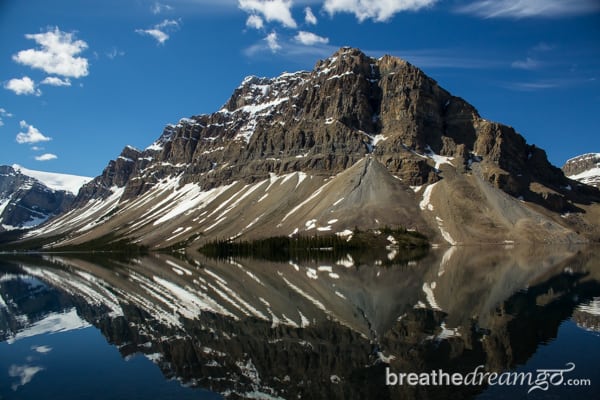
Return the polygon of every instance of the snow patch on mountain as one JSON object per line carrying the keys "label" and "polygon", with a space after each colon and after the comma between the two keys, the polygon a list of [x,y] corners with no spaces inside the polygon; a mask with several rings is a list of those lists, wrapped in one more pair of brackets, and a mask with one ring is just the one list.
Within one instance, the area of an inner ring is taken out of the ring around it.
{"label": "snow patch on mountain", "polygon": [[81,187],[92,180],[94,178],[89,177],[65,174],[46,172],[28,169],[14,163],[13,169],[20,172],[24,175],[32,177],[36,179],[48,187],[53,190],[61,191],[61,190],[69,192],[76,195]]}
{"label": "snow patch on mountain", "polygon": [[570,159],[563,165],[562,170],[568,178],[581,182],[581,183],[593,186],[600,187],[600,153],[587,153]]}
{"label": "snow patch on mountain", "polygon": [[600,167],[596,166],[596,167],[590,169],[574,175],[568,176],[568,178],[578,181],[582,183],[592,185],[596,185],[594,186],[600,185]]}

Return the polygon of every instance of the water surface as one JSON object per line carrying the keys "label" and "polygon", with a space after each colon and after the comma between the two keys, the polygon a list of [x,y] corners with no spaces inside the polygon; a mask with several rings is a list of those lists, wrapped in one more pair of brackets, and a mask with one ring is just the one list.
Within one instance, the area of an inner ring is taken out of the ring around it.
{"label": "water surface", "polygon": [[[248,259],[224,260],[156,255],[124,261],[112,259],[106,254],[0,256],[0,399],[155,398],[159,399],[266,398],[349,399],[380,398],[458,398],[600,398],[600,374],[595,366],[600,352],[600,268],[595,249],[496,247],[435,249],[424,259],[397,265],[386,265],[380,260],[358,262],[350,255],[330,260],[275,262]],[[487,372],[522,372],[562,368],[570,362],[576,366],[564,377],[589,379],[591,386],[553,386],[527,394],[532,385],[485,386],[386,385],[386,372],[400,373],[441,371],[466,374],[479,366]]]}

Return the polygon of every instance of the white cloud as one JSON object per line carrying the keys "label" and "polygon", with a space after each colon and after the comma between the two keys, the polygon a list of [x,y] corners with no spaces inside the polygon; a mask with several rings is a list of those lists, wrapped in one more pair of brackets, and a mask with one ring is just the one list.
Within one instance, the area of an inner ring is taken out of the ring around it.
{"label": "white cloud", "polygon": [[13,115],[3,108],[0,108],[0,127],[3,126],[4,126],[3,118],[11,118]]}
{"label": "white cloud", "polygon": [[166,19],[159,23],[160,24],[155,25],[155,28],[162,29],[167,29],[171,28],[178,29],[179,27],[180,26],[178,21]]}
{"label": "white cloud", "polygon": [[160,45],[164,44],[170,37],[167,32],[172,32],[179,29],[180,26],[178,21],[166,19],[161,22],[155,25],[150,29],[136,29],[135,32],[139,34],[153,37]]}
{"label": "white cloud", "polygon": [[317,44],[326,44],[330,41],[328,38],[322,37],[310,32],[303,31],[299,31],[295,37],[295,40],[305,45],[310,46]]}
{"label": "white cloud", "polygon": [[153,37],[158,43],[159,44],[163,44],[168,40],[170,36],[164,32],[160,30],[156,29],[148,29],[146,30],[138,29],[134,32],[144,35],[147,35]]}
{"label": "white cloud", "polygon": [[291,14],[292,0],[238,0],[238,6],[239,8],[253,15],[261,14],[267,22],[275,21],[280,23],[284,26],[290,28],[296,28],[297,25]]}
{"label": "white cloud", "polygon": [[254,14],[249,16],[246,22],[246,26],[252,28],[257,29],[261,29],[264,27],[264,23],[261,17],[257,15]]}
{"label": "white cloud", "polygon": [[42,84],[53,86],[71,86],[71,82],[68,78],[63,80],[57,77],[47,77],[42,81],[39,83]]}
{"label": "white cloud", "polygon": [[312,11],[310,7],[306,7],[305,10],[305,23],[311,25],[316,25],[317,23],[318,22],[316,17]]}
{"label": "white cloud", "polygon": [[36,156],[35,159],[37,161],[48,161],[53,160],[59,158],[54,154],[50,153],[46,153],[39,156]]}
{"label": "white cloud", "polygon": [[331,15],[340,12],[344,12],[353,13],[360,22],[369,19],[379,22],[387,21],[397,13],[404,11],[415,11],[425,7],[433,6],[438,0],[387,0],[383,1],[379,0],[325,0],[323,9]]}
{"label": "white cloud", "polygon": [[486,18],[516,18],[539,17],[560,17],[592,13],[600,10],[600,3],[596,0],[495,0],[479,0],[458,8],[459,12],[471,14]]}
{"label": "white cloud", "polygon": [[4,84],[5,89],[13,91],[17,95],[34,95],[39,96],[43,93],[38,89],[37,90],[35,83],[31,78],[25,76],[20,79],[15,78],[8,81]]}
{"label": "white cloud", "polygon": [[271,32],[265,39],[267,43],[270,50],[274,53],[278,51],[282,48],[278,41],[278,37],[276,32]]}
{"label": "white cloud", "polygon": [[60,31],[57,26],[53,29],[43,33],[25,35],[26,38],[34,40],[40,47],[37,49],[31,49],[23,50],[12,56],[13,60],[19,63],[36,69],[40,69],[49,74],[53,74],[66,77],[79,78],[88,75],[88,59],[76,56],[88,47],[87,42],[80,40],[75,40],[74,34]]}
{"label": "white cloud", "polygon": [[26,132],[22,132],[18,133],[16,137],[16,141],[20,144],[32,144],[42,142],[50,141],[52,139],[44,135],[36,128],[33,126],[28,124],[25,120],[20,121],[20,126],[22,129],[26,129]]}
{"label": "white cloud", "polygon": [[173,7],[169,5],[164,4],[157,2],[155,2],[151,7],[151,12],[156,15],[161,13],[165,11],[169,11],[173,10]]}
{"label": "white cloud", "polygon": [[339,46],[328,44],[317,44],[310,46],[304,45],[296,40],[295,36],[287,37],[276,34],[270,40],[275,49],[270,48],[268,37],[264,38],[243,50],[244,54],[248,57],[255,57],[259,56],[263,57],[268,54],[272,57],[275,52],[278,57],[287,59],[294,62],[313,63],[316,58],[326,58],[339,49]]}

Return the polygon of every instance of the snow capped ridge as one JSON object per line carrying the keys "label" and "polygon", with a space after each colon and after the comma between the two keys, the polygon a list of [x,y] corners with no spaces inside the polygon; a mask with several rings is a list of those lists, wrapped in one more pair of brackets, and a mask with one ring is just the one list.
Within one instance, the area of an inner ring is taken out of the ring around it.
{"label": "snow capped ridge", "polygon": [[76,195],[81,187],[93,179],[90,177],[67,174],[53,173],[27,169],[15,163],[12,168],[20,172],[24,175],[32,177],[53,190],[63,190]]}
{"label": "snow capped ridge", "polygon": [[562,168],[562,169],[567,177],[585,184],[593,186],[600,187],[600,153],[588,153],[569,159]]}
{"label": "snow capped ridge", "polygon": [[565,164],[573,163],[574,162],[590,160],[600,159],[600,153],[587,153],[572,158],[568,160],[567,160]]}
{"label": "snow capped ridge", "polygon": [[0,166],[0,220],[0,232],[21,229],[30,229],[44,222],[50,218],[62,212],[72,205],[73,201],[81,186],[90,180],[90,178],[71,175],[51,173],[26,169],[18,165],[11,166]]}

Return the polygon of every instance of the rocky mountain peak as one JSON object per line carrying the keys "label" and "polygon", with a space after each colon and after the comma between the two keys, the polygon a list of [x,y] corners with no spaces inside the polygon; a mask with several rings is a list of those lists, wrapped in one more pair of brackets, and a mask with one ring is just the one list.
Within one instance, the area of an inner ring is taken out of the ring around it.
{"label": "rocky mountain peak", "polygon": [[[506,233],[530,239],[570,241],[581,232],[600,239],[600,231],[577,214],[600,199],[598,190],[576,185],[548,161],[544,150],[528,142],[511,127],[482,118],[472,104],[450,93],[417,67],[390,55],[375,59],[354,48],[341,48],[333,55],[316,63],[313,70],[282,74],[274,78],[246,77],[219,111],[209,114],[193,115],[166,126],[158,139],[144,150],[125,148],[119,157],[109,163],[101,175],[80,190],[76,207],[101,204],[90,200],[102,199],[108,202],[96,212],[103,212],[91,226],[98,225],[116,204],[128,204],[127,210],[134,210],[137,200],[146,206],[162,196],[169,196],[155,213],[171,215],[166,209],[180,200],[183,213],[180,226],[171,225],[172,232],[208,235],[218,234],[238,237],[249,233],[265,236],[331,228],[334,223],[373,228],[384,222],[413,227],[435,236],[440,230],[445,242],[472,241],[474,233],[488,241]],[[158,224],[167,218],[151,212],[125,234],[136,237],[156,216]],[[223,211],[216,205],[242,193],[241,198]],[[446,195],[445,203],[431,203],[434,186],[439,196]],[[270,196],[269,189],[280,180],[285,189]],[[143,234],[158,243],[160,234],[151,230]],[[206,215],[183,221],[198,210]],[[251,193],[256,190],[268,192],[255,198]],[[536,204],[533,212],[522,204]],[[574,217],[554,219],[556,214]],[[238,212],[236,219],[226,215]],[[131,218],[142,218],[135,211]],[[548,222],[542,229],[540,220]],[[237,225],[247,218],[244,226]]]}
{"label": "rocky mountain peak", "polygon": [[588,153],[569,159],[562,168],[563,172],[571,179],[593,186],[600,187],[600,153]]}
{"label": "rocky mountain peak", "polygon": [[368,56],[358,49],[343,47],[328,58],[318,61],[313,70],[282,74],[274,78],[246,77],[219,112],[182,119],[176,124],[167,126],[160,138],[144,151],[126,148],[116,160],[110,162],[100,180],[90,184],[94,189],[87,188],[81,199],[88,199],[99,193],[106,197],[111,186],[126,187],[125,196],[134,196],[144,192],[165,177],[182,174],[181,183],[196,182],[205,187],[215,187],[240,179],[248,182],[291,171],[307,171],[326,175],[342,171],[368,154],[374,154],[385,167],[409,185],[420,185],[439,181],[440,174],[428,153],[453,158],[459,170],[468,170],[473,160],[484,159],[491,161],[497,168],[485,169],[486,179],[499,188],[515,196],[525,196],[530,190],[532,180],[541,180],[554,191],[569,185],[561,171],[550,165],[543,150],[527,144],[524,138],[509,127],[482,119],[474,107],[462,99],[452,95],[416,67],[401,59],[387,55],[377,59]]}
{"label": "rocky mountain peak", "polygon": [[377,60],[366,55],[360,50],[355,48],[343,47],[330,57],[326,59],[318,61],[313,70],[320,75],[324,74],[330,77],[331,76],[346,74],[354,74],[372,78],[376,76],[377,72]]}

